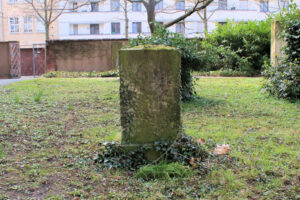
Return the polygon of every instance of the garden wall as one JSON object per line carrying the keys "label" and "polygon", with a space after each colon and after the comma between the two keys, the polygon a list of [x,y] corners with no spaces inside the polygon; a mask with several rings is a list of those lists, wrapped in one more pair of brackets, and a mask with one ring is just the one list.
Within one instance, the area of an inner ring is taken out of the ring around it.
{"label": "garden wall", "polygon": [[9,57],[10,59],[9,52],[9,42],[0,42],[0,78],[10,78],[10,62]]}
{"label": "garden wall", "polygon": [[118,58],[118,52],[121,47],[127,45],[129,40],[123,39],[118,39],[114,40],[110,39],[111,40],[56,40],[47,42],[47,71],[67,71],[71,72],[78,71],[94,71],[98,72],[111,70],[117,68]]}

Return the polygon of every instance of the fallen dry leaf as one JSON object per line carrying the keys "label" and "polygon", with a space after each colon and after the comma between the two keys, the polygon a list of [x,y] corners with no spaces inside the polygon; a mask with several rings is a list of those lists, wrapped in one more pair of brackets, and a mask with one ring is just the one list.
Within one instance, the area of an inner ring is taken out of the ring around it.
{"label": "fallen dry leaf", "polygon": [[192,158],[189,162],[190,165],[193,166],[194,166],[195,160],[195,158]]}
{"label": "fallen dry leaf", "polygon": [[201,145],[205,144],[205,139],[201,138],[197,140],[197,143]]}
{"label": "fallen dry leaf", "polygon": [[221,145],[216,145],[218,146],[214,149],[213,153],[217,155],[224,155],[229,153],[230,148],[228,144],[225,144]]}

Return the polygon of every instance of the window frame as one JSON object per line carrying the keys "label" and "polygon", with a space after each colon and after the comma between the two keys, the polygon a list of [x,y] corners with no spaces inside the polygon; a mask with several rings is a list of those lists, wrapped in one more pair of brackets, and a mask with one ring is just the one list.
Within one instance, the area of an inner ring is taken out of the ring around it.
{"label": "window frame", "polygon": [[[132,33],[138,34],[136,33],[142,33],[142,23],[140,22],[132,22]],[[136,27],[136,30],[133,28]]]}
{"label": "window frame", "polygon": [[[142,10],[142,3],[140,2],[133,2],[132,5],[132,11],[135,12],[141,12]],[[134,6],[135,5],[137,6]]]}
{"label": "window frame", "polygon": [[91,7],[91,12],[99,12],[99,3],[97,2],[92,2],[90,3]]}
{"label": "window frame", "polygon": [[[24,16],[23,19],[23,32],[26,33],[33,33],[33,16]],[[28,19],[31,19],[31,23],[28,23]]]}
{"label": "window frame", "polygon": [[[39,33],[45,33],[46,32],[46,28],[44,22],[42,21],[43,20],[38,17],[36,17],[36,32]],[[43,30],[41,29],[39,29],[38,25],[41,24],[42,27],[43,25]]]}
{"label": "window frame", "polygon": [[[110,10],[113,12],[119,12],[120,10],[120,0],[111,0]],[[115,6],[116,5],[118,6]]]}
{"label": "window frame", "polygon": [[176,0],[176,10],[185,10],[185,0]]}
{"label": "window frame", "polygon": [[78,12],[78,2],[72,2],[72,12]]}
{"label": "window frame", "polygon": [[260,0],[260,12],[269,12],[269,1],[267,0]]}
{"label": "window frame", "polygon": [[[119,22],[111,22],[111,34],[121,34],[121,30],[120,32],[121,28],[121,23]],[[113,29],[118,29],[118,31],[113,32]],[[116,25],[119,25],[117,27],[113,27]]]}
{"label": "window frame", "polygon": [[[176,28],[175,32],[181,34],[185,34],[185,22],[178,22],[180,23],[176,23]],[[178,30],[179,29],[181,30]]]}
{"label": "window frame", "polygon": [[99,35],[100,33],[100,25],[98,24],[90,24],[90,35]]}
{"label": "window frame", "polygon": [[[9,33],[20,33],[20,18],[18,17],[9,17]],[[12,24],[12,20],[13,18],[13,22]]]}
{"label": "window frame", "polygon": [[218,9],[221,10],[227,10],[228,8],[228,1],[226,0],[219,0],[218,3]]}

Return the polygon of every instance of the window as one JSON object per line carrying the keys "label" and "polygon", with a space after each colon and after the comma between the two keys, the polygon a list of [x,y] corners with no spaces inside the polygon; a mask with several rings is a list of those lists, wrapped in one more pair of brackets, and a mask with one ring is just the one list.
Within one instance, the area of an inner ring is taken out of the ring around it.
{"label": "window", "polygon": [[239,3],[239,8],[242,10],[248,10],[248,0],[240,0]]}
{"label": "window", "polygon": [[78,35],[78,24],[72,24],[71,27],[71,35]]}
{"label": "window", "polygon": [[91,12],[98,12],[99,11],[99,7],[97,2],[92,2],[91,5]]}
{"label": "window", "polygon": [[288,9],[289,5],[289,0],[280,0],[280,9],[279,7],[280,10],[287,9]]}
{"label": "window", "polygon": [[37,18],[37,32],[42,33],[46,32],[45,31],[45,25],[43,21],[39,18]]}
{"label": "window", "polygon": [[163,8],[163,0],[160,1],[160,2],[155,5],[155,10],[162,10]]}
{"label": "window", "polygon": [[176,26],[176,33],[179,33],[184,34],[185,32],[185,26],[184,22],[179,22],[181,23],[177,23]]}
{"label": "window", "polygon": [[10,4],[14,4],[18,3],[18,0],[8,0],[9,5]]}
{"label": "window", "polygon": [[111,23],[111,33],[114,34],[120,34],[120,23]]}
{"label": "window", "polygon": [[32,0],[23,0],[23,3],[32,3]]}
{"label": "window", "polygon": [[133,2],[132,5],[132,11],[138,12],[142,11],[142,3],[140,2]]}
{"label": "window", "polygon": [[91,35],[95,35],[99,34],[99,24],[90,24],[90,33]]}
{"label": "window", "polygon": [[23,19],[23,24],[24,28],[23,26],[24,30],[23,29],[24,33],[32,33],[33,31],[33,20],[32,16],[25,16]]}
{"label": "window", "polygon": [[268,0],[260,0],[260,11],[263,12],[268,12],[269,8],[269,4]]}
{"label": "window", "polygon": [[177,0],[176,3],[176,9],[179,10],[185,10],[185,1],[183,0]]}
{"label": "window", "polygon": [[120,9],[120,0],[111,0],[111,11],[119,11]]}
{"label": "window", "polygon": [[227,9],[227,0],[219,0],[218,5],[218,9],[225,10]]}
{"label": "window", "polygon": [[78,10],[78,3],[77,2],[73,2],[72,5],[72,10],[73,12],[77,12]]}
{"label": "window", "polygon": [[141,22],[133,22],[132,25],[132,32],[135,33],[141,33],[142,26]]}
{"label": "window", "polygon": [[20,32],[19,27],[19,18],[17,17],[10,17],[9,20],[9,27],[10,33],[18,33]]}

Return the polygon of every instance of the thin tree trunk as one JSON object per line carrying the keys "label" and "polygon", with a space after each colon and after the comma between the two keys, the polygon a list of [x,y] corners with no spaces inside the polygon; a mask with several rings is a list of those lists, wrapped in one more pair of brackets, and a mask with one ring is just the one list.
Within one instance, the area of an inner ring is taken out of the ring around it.
{"label": "thin tree trunk", "polygon": [[47,2],[48,1],[44,0],[44,17],[45,21],[44,19],[45,33],[45,40],[48,41],[49,39],[49,28],[48,15]]}
{"label": "thin tree trunk", "polygon": [[204,11],[203,21],[204,25],[204,33],[206,39],[208,36],[208,24],[207,13],[207,9],[206,8],[202,11]]}
{"label": "thin tree trunk", "polygon": [[49,31],[49,27],[50,27],[48,23],[46,23],[45,26],[45,38],[47,42],[50,38],[50,37],[49,34],[50,36]]}
{"label": "thin tree trunk", "polygon": [[128,29],[129,25],[128,27],[129,22],[128,15],[128,4],[127,0],[124,0],[125,6],[124,10],[125,16],[125,38],[128,39]]}

